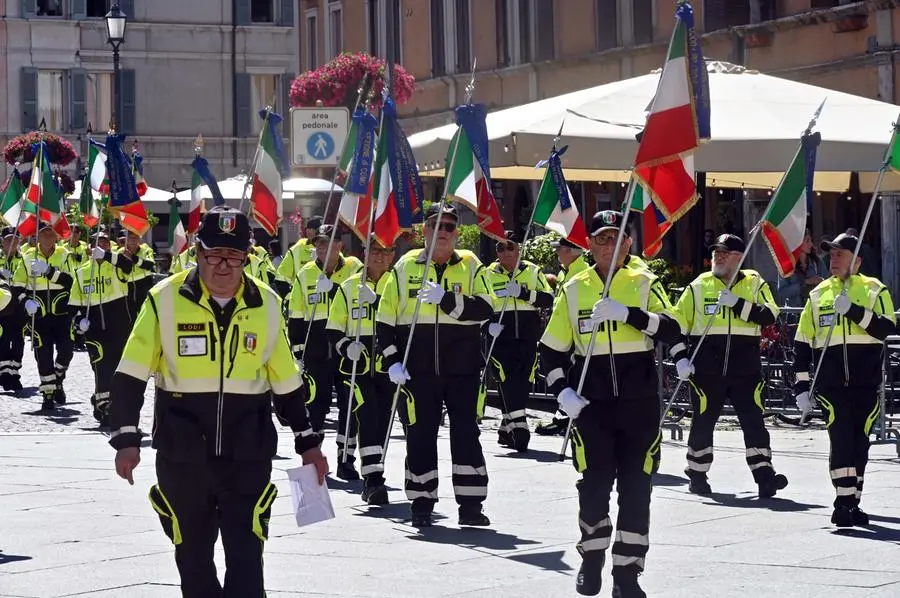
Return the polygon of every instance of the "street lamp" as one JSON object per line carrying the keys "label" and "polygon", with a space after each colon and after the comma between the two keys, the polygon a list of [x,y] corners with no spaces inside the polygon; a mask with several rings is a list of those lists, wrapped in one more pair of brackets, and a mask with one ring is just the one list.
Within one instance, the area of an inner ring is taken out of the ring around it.
{"label": "street lamp", "polygon": [[113,47],[114,74],[113,91],[113,99],[112,114],[110,127],[111,131],[116,129],[117,111],[120,99],[120,80],[119,57],[119,46],[124,43],[127,20],[127,16],[120,8],[117,2],[112,5],[110,10],[105,16],[107,26],[108,42]]}

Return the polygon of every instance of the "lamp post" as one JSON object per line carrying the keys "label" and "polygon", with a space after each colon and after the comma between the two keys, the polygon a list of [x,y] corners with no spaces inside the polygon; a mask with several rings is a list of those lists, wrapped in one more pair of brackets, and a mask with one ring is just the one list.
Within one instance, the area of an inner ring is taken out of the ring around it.
{"label": "lamp post", "polygon": [[119,46],[124,43],[127,20],[127,16],[120,8],[118,2],[112,5],[110,10],[105,16],[107,26],[108,42],[113,47],[113,62],[114,70],[113,93],[113,102],[111,114],[110,130],[117,130],[117,121],[120,98],[120,80],[119,57]]}

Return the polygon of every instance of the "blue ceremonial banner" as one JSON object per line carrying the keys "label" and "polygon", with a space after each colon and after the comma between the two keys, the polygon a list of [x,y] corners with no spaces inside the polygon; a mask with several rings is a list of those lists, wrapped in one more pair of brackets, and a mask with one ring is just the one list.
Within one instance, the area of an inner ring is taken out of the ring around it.
{"label": "blue ceremonial banner", "polygon": [[198,155],[192,162],[192,166],[209,189],[213,197],[215,207],[225,205],[225,200],[218,186],[216,178],[209,169],[208,161],[203,157]]}
{"label": "blue ceremonial banner", "polygon": [[490,174],[488,137],[486,126],[486,108],[484,104],[467,104],[456,107],[456,122],[463,130],[472,148],[476,158],[487,182],[490,186],[491,179]]}
{"label": "blue ceremonial banner", "polygon": [[548,169],[559,199],[559,205],[561,210],[566,210],[572,207],[567,185],[561,164],[561,157],[567,150],[569,146],[565,146],[560,149],[553,151],[548,161]]}
{"label": "blue ceremonial banner", "polygon": [[269,111],[263,109],[259,111],[259,115],[265,122],[267,111],[268,113],[268,126],[272,136],[273,145],[278,158],[276,163],[279,167],[282,178],[291,174],[291,167],[288,159],[288,155],[285,149],[282,137],[277,132],[276,126],[284,121],[283,117],[279,114],[273,111]]}
{"label": "blue ceremonial banner", "polygon": [[806,167],[807,179],[805,183],[806,189],[806,194],[807,212],[812,214],[813,186],[816,163],[817,149],[821,141],[821,134],[817,132],[813,134],[802,136],[801,143],[804,152],[804,156]]}
{"label": "blue ceremonial banner", "polygon": [[676,10],[676,18],[681,20],[685,24],[686,34],[686,53],[692,89],[694,107],[699,140],[709,140],[711,136],[710,120],[711,108],[708,77],[708,73],[702,52],[701,42],[695,30],[693,7],[687,2],[679,4]]}
{"label": "blue ceremonial banner", "polygon": [[388,153],[387,157],[397,211],[399,228],[408,229],[414,224],[423,222],[424,216],[422,206],[423,189],[415,158],[407,139],[398,122],[395,103],[389,94],[385,100],[383,110],[382,134],[387,136],[386,140]]}
{"label": "blue ceremonial banner", "polygon": [[121,145],[126,136],[117,134],[107,136],[105,145],[107,156],[106,166],[109,183],[109,208],[114,209],[126,207],[141,201],[136,188],[136,184],[132,172],[131,160],[123,151]]}
{"label": "blue ceremonial banner", "polygon": [[378,123],[376,117],[360,107],[353,116],[353,126],[357,127],[356,145],[354,151],[350,173],[343,191],[356,195],[362,196],[367,194],[370,179],[375,157],[375,149]]}

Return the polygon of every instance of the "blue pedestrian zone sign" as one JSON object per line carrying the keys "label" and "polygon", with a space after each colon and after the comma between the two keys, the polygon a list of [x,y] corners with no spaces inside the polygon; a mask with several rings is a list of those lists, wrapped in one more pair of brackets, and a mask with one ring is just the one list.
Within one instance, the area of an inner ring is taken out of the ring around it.
{"label": "blue pedestrian zone sign", "polygon": [[334,140],[330,134],[319,130],[308,137],[306,147],[308,155],[317,160],[326,160],[333,155],[335,148],[335,144]]}

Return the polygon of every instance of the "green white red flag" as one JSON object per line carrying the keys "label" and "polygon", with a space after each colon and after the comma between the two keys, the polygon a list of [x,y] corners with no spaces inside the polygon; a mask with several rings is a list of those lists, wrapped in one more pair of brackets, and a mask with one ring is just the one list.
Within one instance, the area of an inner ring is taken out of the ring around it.
{"label": "green white red flag", "polygon": [[588,242],[586,230],[562,171],[560,156],[566,151],[567,147],[563,147],[560,151],[554,150],[548,160],[538,166],[545,164],[547,167],[536,203],[533,222],[555,232],[572,243],[588,250]]}
{"label": "green white red flag", "polygon": [[283,145],[276,129],[277,125],[284,119],[278,113],[261,111],[261,115],[264,119],[264,126],[253,177],[250,199],[253,217],[270,236],[276,236],[282,220],[283,205],[282,200],[282,166],[285,162]]}

